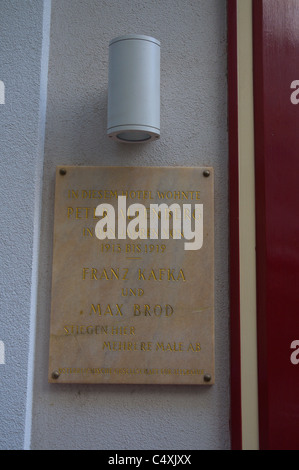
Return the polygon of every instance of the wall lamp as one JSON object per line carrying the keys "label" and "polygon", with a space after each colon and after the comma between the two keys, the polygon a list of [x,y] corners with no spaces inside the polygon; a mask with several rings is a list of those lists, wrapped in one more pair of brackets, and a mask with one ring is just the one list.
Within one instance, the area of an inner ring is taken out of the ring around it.
{"label": "wall lamp", "polygon": [[159,139],[160,135],[160,42],[152,37],[141,35],[134,35],[130,34],[113,39],[109,44],[109,75],[108,98],[108,117],[107,134],[111,139],[124,143],[138,143],[149,142]]}

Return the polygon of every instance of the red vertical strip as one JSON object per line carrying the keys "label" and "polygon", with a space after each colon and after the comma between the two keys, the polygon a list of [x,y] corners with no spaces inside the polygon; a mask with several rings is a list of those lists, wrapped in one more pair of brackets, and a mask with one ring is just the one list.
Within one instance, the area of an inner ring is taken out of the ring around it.
{"label": "red vertical strip", "polygon": [[299,9],[298,0],[254,0],[253,8],[255,124],[256,207],[257,253],[257,305],[258,339],[260,446],[261,450],[299,450],[299,366],[290,361],[292,341],[299,340],[299,169],[299,160],[298,156],[299,142],[298,124],[299,120],[299,105],[291,103],[291,83],[299,78],[298,58],[299,54]]}
{"label": "red vertical strip", "polygon": [[256,259],[257,281],[257,320],[258,342],[258,380],[259,402],[259,423],[260,449],[266,448],[267,435],[269,435],[268,396],[268,379],[267,356],[268,343],[267,326],[267,318],[266,314],[267,308],[267,264],[266,255],[267,251],[266,238],[265,171],[264,148],[264,132],[265,134],[264,123],[265,116],[264,107],[264,65],[263,56],[264,52],[263,35],[263,1],[259,0],[253,2],[253,51],[254,73],[254,119],[255,141],[255,157],[256,223]]}
{"label": "red vertical strip", "polygon": [[240,318],[239,255],[239,176],[238,153],[238,79],[237,46],[237,0],[227,0],[227,6],[228,28],[228,110],[229,132],[229,176],[230,238],[230,313],[231,369],[231,444],[232,450],[242,450],[242,429],[241,406],[241,366],[240,343]]}

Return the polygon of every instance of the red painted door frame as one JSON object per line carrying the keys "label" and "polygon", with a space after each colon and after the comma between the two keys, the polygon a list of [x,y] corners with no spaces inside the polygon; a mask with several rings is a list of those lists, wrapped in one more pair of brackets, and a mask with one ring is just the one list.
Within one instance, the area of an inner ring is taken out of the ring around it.
{"label": "red painted door frame", "polygon": [[[293,341],[299,341],[299,61],[299,0],[253,0],[253,33],[255,150],[257,301],[259,409],[259,424],[260,450],[299,450],[299,362],[299,349]],[[228,74],[230,181],[230,262],[231,302],[231,433],[232,449],[242,449],[240,333],[240,298],[239,283],[238,160],[238,108],[236,0],[228,0]]]}
{"label": "red painted door frame", "polygon": [[291,98],[293,91],[290,84],[299,79],[299,0],[253,0],[254,75],[255,117],[256,212],[257,230],[257,309],[258,333],[259,402],[260,449],[271,450],[299,450],[299,365],[291,364],[291,342],[299,339],[299,106],[292,103]]}

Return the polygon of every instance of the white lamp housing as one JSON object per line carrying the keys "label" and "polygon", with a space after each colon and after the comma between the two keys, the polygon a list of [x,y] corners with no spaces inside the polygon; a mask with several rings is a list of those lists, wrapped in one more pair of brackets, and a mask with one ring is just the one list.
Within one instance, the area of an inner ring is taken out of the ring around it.
{"label": "white lamp housing", "polygon": [[109,77],[108,100],[108,118],[107,133],[110,138],[125,143],[140,143],[153,141],[160,137],[160,42],[152,37],[141,35],[125,35],[113,39],[109,45]]}

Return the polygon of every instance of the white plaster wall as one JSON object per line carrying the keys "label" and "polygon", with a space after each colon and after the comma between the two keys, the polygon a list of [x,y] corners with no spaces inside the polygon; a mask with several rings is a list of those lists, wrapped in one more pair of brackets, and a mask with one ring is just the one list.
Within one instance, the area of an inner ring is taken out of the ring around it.
{"label": "white plaster wall", "polygon": [[[49,76],[40,260],[39,267],[39,285],[31,447],[35,449],[228,449],[230,445],[229,428],[229,334],[228,285],[228,196],[226,86],[226,0],[52,0],[51,42]],[[212,387],[164,386],[119,386],[59,385],[47,383],[49,331],[55,165],[92,165],[215,166],[215,204],[216,238],[215,242],[216,346],[216,385]],[[154,36],[161,41],[161,140],[151,144],[127,146],[111,142],[106,135],[108,60],[108,44],[112,38],[127,33],[136,33]]]}
{"label": "white plaster wall", "polygon": [[0,450],[23,449],[27,421],[31,402],[30,381],[31,334],[34,329],[34,321],[36,313],[37,261],[40,219],[40,205],[42,181],[44,136],[46,103],[48,31],[50,16],[50,0],[32,0],[28,1],[10,0],[0,0],[0,80],[5,84],[5,100],[1,100],[0,109],[0,333],[1,349],[5,354],[0,363]]}

